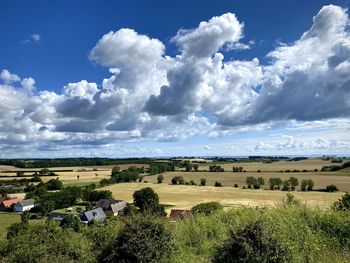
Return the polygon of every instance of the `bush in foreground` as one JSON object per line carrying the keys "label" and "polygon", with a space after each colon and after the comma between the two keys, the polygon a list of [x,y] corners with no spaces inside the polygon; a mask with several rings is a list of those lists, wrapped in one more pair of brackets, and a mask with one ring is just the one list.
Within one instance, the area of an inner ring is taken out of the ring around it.
{"label": "bush in foreground", "polygon": [[249,224],[239,231],[231,233],[230,237],[222,245],[217,248],[213,256],[212,262],[216,263],[235,262],[259,263],[264,262],[278,263],[283,262],[288,262],[289,255],[288,248],[278,243],[278,240],[266,232],[264,225],[262,221],[257,221]]}
{"label": "bush in foreground", "polygon": [[206,203],[202,203],[197,205],[192,208],[192,213],[195,214],[209,215],[214,213],[215,212],[222,210],[223,210],[223,206],[218,202],[208,202]]}
{"label": "bush in foreground", "polygon": [[347,192],[337,201],[333,204],[333,208],[336,210],[350,211],[350,192]]}
{"label": "bush in foreground", "polygon": [[101,262],[163,262],[166,256],[170,254],[173,240],[170,232],[166,230],[162,222],[155,218],[149,217],[138,217],[127,223],[125,227],[110,246],[106,248],[101,258]]}

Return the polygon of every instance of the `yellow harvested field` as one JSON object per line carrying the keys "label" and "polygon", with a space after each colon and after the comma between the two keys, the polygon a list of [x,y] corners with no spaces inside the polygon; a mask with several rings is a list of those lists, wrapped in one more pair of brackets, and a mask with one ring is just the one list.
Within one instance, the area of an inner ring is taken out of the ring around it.
{"label": "yellow harvested field", "polygon": [[[172,205],[177,208],[190,208],[199,203],[213,201],[217,201],[227,207],[248,206],[253,207],[276,206],[285,196],[287,192],[279,191],[262,190],[240,189],[231,187],[195,186],[176,185],[147,183],[121,183],[101,188],[103,189],[112,191],[115,198],[126,200],[132,203],[132,196],[135,191],[145,187],[151,187],[156,191],[160,198],[160,202],[164,204]],[[341,193],[307,192],[302,192],[297,191],[292,192],[296,197],[306,203],[306,205],[323,209],[327,208],[343,194]]]}
{"label": "yellow harvested field", "polygon": [[[338,187],[340,191],[350,191],[350,173],[346,174],[341,174],[334,172],[323,172],[289,173],[267,172],[244,172],[240,173],[226,172],[184,172],[179,171],[175,172],[167,172],[163,174],[164,178],[164,183],[171,184],[171,179],[175,176],[181,176],[187,181],[194,180],[198,185],[201,178],[206,178],[208,186],[213,186],[216,180],[217,181],[221,182],[223,186],[234,186],[234,184],[238,184],[239,187],[243,187],[246,183],[246,176],[263,177],[265,180],[265,188],[269,188],[268,182],[269,178],[274,177],[278,177],[284,180],[288,179],[292,176],[298,178],[300,185],[301,179],[312,179],[315,184],[315,188],[324,188],[330,184],[334,184]],[[146,176],[143,180],[153,183],[157,183],[157,175],[152,176]]]}

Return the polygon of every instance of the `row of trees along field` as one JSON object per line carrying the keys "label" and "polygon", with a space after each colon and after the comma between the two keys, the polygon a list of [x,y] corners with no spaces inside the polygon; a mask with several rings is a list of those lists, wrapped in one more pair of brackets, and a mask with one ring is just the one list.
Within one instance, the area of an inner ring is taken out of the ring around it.
{"label": "row of trees along field", "polygon": [[[270,190],[295,191],[297,186],[299,186],[299,182],[298,178],[294,177],[290,177],[289,179],[283,180],[278,177],[269,178],[269,184]],[[262,177],[258,177],[256,178],[252,176],[248,176],[246,179],[246,186],[243,186],[243,188],[254,189],[261,189],[265,184],[265,179]],[[172,178],[171,184],[176,185],[198,185],[194,180],[187,181],[181,176],[177,175]],[[313,180],[309,179],[302,179],[300,185],[300,191],[311,191],[315,190],[314,188],[314,184]],[[338,191],[338,187],[333,184],[328,186],[324,189],[317,189],[317,191],[332,192]],[[164,177],[161,173],[157,178],[158,185],[164,181]],[[207,178],[201,178],[199,184],[201,186],[205,186],[207,182]],[[217,181],[214,184],[214,186],[221,187],[222,186],[221,182]],[[234,188],[238,188],[238,184],[234,184]]]}
{"label": "row of trees along field", "polygon": [[100,223],[82,224],[72,214],[60,223],[39,221],[31,222],[29,213],[22,213],[20,222],[13,225],[9,228],[6,241],[0,242],[0,258],[2,262],[82,262],[86,263],[109,262],[238,262],[243,263],[278,262],[348,262],[350,255],[350,194],[346,193],[326,211],[307,208],[290,193],[274,208],[240,208],[224,211],[222,206],[216,202],[198,204],[191,209],[193,216],[174,222],[165,217],[164,206],[160,204],[158,195],[149,186],[133,193],[133,203],[125,207],[125,217],[115,217]]}
{"label": "row of trees along field", "polygon": [[9,165],[14,166],[20,168],[39,168],[60,167],[86,166],[99,166],[106,165],[129,164],[148,164],[155,161],[154,159],[148,158],[132,158],[122,159],[100,158],[64,158],[60,159],[42,159],[24,160],[10,159],[0,160],[0,165]]}

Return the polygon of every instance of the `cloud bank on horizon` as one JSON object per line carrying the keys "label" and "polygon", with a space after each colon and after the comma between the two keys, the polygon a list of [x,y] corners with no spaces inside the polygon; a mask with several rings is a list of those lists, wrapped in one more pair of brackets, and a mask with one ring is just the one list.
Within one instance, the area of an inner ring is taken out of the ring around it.
{"label": "cloud bank on horizon", "polygon": [[[126,28],[108,32],[99,39],[88,56],[91,61],[109,69],[110,74],[100,83],[90,83],[85,80],[75,83],[68,83],[59,94],[49,90],[37,91],[32,77],[23,78],[3,68],[0,75],[0,149],[3,153],[18,152],[27,147],[38,151],[77,148],[84,152],[84,144],[92,147],[103,146],[107,147],[117,143],[140,141],[170,142],[198,136],[211,138],[231,135],[242,131],[271,129],[271,127],[289,127],[294,130],[303,127],[322,127],[337,126],[348,131],[350,127],[350,46],[349,17],[346,10],[332,4],[322,8],[314,18],[311,28],[302,34],[294,43],[282,44],[267,54],[268,63],[264,65],[256,58],[249,61],[224,59],[228,50],[251,48],[242,42],[244,35],[244,23],[239,21],[235,14],[228,13],[200,22],[196,28],[179,30],[169,43],[176,45],[178,52],[174,57],[167,55],[166,45],[159,40]],[[286,142],[257,142],[252,149],[259,151],[299,149],[339,149],[349,153],[350,137],[335,140],[313,139],[297,142],[289,137],[282,137]],[[162,151],[155,150],[144,154],[162,155]],[[207,145],[202,148],[209,154],[213,147]]]}

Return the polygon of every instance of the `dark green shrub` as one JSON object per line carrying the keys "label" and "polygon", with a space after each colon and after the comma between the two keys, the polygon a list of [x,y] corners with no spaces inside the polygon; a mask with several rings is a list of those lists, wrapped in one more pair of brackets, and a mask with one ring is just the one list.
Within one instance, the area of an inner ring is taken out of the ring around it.
{"label": "dark green shrub", "polygon": [[155,214],[161,216],[166,216],[164,206],[159,204],[159,198],[152,188],[148,187],[135,191],[133,195],[134,205],[140,209],[140,212],[144,213],[148,213]]}
{"label": "dark green shrub", "polygon": [[257,221],[247,225],[245,228],[232,233],[231,236],[225,241],[223,245],[219,246],[214,253],[212,260],[215,263],[236,262],[259,263],[266,262],[273,263],[288,262],[289,254],[287,247],[281,245],[278,240],[265,231],[263,222]]}
{"label": "dark green shrub", "polygon": [[120,233],[112,244],[106,248],[102,255],[100,262],[163,262],[166,257],[171,253],[173,239],[170,232],[164,228],[163,224],[155,218],[147,217],[140,217],[134,219],[126,224],[125,228]]}
{"label": "dark green shrub", "polygon": [[159,175],[158,175],[157,179],[157,183],[160,184],[163,182],[164,178],[165,177],[161,174]]}
{"label": "dark green shrub", "polygon": [[206,180],[207,182],[206,178],[201,178],[200,180],[200,184],[201,186],[205,186],[206,184]]}
{"label": "dark green shrub", "polygon": [[334,202],[333,207],[336,210],[342,210],[349,211],[350,209],[350,193],[348,192],[344,194],[338,201]]}
{"label": "dark green shrub", "polygon": [[217,181],[216,181],[214,185],[216,187],[222,187],[222,186],[221,182]]}
{"label": "dark green shrub", "polygon": [[326,186],[326,191],[329,192],[334,192],[339,191],[337,187],[338,186],[331,184],[333,185]]}
{"label": "dark green shrub", "polygon": [[208,215],[213,214],[213,213],[218,211],[223,210],[223,206],[218,202],[208,202],[206,203],[202,203],[195,206],[191,209],[193,214],[199,214]]}
{"label": "dark green shrub", "polygon": [[179,184],[181,185],[185,184],[185,181],[183,177],[181,176],[174,176],[172,179],[172,184],[177,185],[175,184]]}
{"label": "dark green shrub", "polygon": [[74,215],[72,215],[68,214],[70,215],[66,215],[64,219],[60,222],[60,226],[63,228],[71,228],[73,231],[78,232],[79,232],[81,227],[81,223],[78,217]]}

